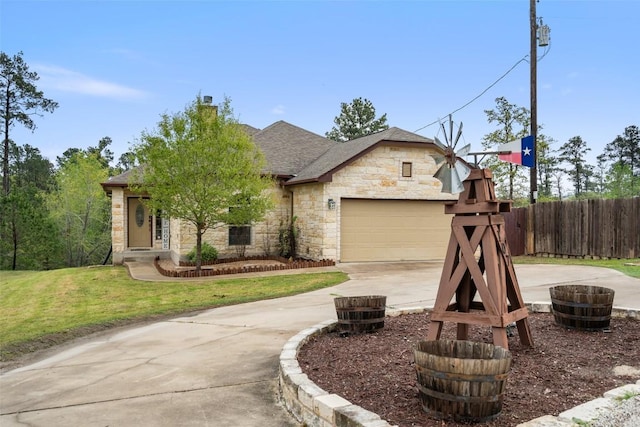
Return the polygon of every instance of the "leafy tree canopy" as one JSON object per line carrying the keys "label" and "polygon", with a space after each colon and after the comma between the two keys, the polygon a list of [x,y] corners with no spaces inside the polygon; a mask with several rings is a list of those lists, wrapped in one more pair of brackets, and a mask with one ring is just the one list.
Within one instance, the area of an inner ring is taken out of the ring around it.
{"label": "leafy tree canopy", "polygon": [[71,267],[98,263],[107,252],[111,243],[110,226],[110,202],[99,183],[107,181],[108,175],[108,169],[96,153],[77,152],[56,172],[56,190],[50,194],[48,199],[51,215],[56,223],[63,240],[65,265]]}
{"label": "leafy tree canopy", "polygon": [[574,185],[574,196],[579,197],[587,190],[589,178],[593,175],[592,167],[586,163],[586,155],[591,149],[587,146],[587,142],[583,140],[579,135],[571,138],[559,148],[559,161],[569,165],[564,171],[568,174]]}
{"label": "leafy tree canopy", "polygon": [[217,108],[203,103],[199,95],[184,111],[172,115],[164,114],[153,132],[144,132],[133,150],[142,167],[133,170],[132,189],[141,194],[149,194],[151,199],[144,199],[152,211],[161,210],[165,216],[181,219],[193,225],[196,230],[197,254],[196,269],[200,268],[201,237],[206,230],[224,225],[246,225],[262,219],[273,202],[267,191],[272,187],[272,178],[262,175],[266,165],[263,154],[232,115],[230,99],[226,98]]}
{"label": "leafy tree canopy", "polygon": [[[497,127],[495,131],[484,136],[482,144],[485,149],[494,149],[499,145],[507,143],[519,138],[526,136],[530,125],[530,114],[527,109],[508,102],[505,97],[498,97],[495,109],[485,111],[488,123],[495,123]],[[512,199],[525,197],[528,189],[527,176],[522,167],[499,160],[497,156],[488,156],[482,165],[492,170],[497,191],[500,197]]]}
{"label": "leafy tree canopy", "polygon": [[76,154],[85,154],[93,156],[97,159],[104,168],[109,169],[110,165],[114,158],[114,154],[109,148],[112,142],[111,138],[107,136],[100,139],[97,146],[90,146],[86,149],[70,148],[64,151],[62,155],[57,157],[56,161],[59,168],[65,167],[66,163],[73,160]]}
{"label": "leafy tree canopy", "polygon": [[388,129],[386,113],[376,120],[375,108],[370,100],[361,98],[356,98],[350,103],[341,103],[341,110],[340,115],[334,118],[335,126],[324,135],[330,139],[339,142],[344,142]]}
{"label": "leafy tree canopy", "polygon": [[9,194],[9,143],[10,137],[9,132],[14,123],[20,123],[28,129],[33,131],[36,127],[33,116],[41,116],[43,112],[53,112],[59,105],[52,100],[45,98],[43,92],[38,90],[35,84],[39,78],[36,72],[30,71],[22,56],[24,53],[20,52],[12,57],[0,51],[0,121],[3,131],[3,189],[5,194]]}

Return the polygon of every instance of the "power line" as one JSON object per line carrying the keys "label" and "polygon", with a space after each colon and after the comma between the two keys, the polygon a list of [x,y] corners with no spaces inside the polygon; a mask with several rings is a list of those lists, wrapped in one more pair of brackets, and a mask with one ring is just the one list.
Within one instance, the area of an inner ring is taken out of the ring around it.
{"label": "power line", "polygon": [[[516,62],[512,67],[485,89],[478,95],[462,106],[458,108],[447,114],[448,115],[452,115],[457,112],[463,109],[475,101],[482,96],[493,87],[500,81],[505,77],[522,62],[526,61],[529,55],[525,55],[525,56]],[[436,124],[441,121],[438,119],[414,131],[417,132],[430,126]]]}

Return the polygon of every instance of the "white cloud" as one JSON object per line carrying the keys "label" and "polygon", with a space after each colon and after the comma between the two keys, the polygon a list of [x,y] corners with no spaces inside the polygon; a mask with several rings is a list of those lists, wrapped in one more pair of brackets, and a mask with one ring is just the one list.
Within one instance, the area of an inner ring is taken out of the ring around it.
{"label": "white cloud", "polygon": [[101,97],[121,99],[139,99],[146,96],[145,92],[115,83],[99,80],[83,74],[57,66],[35,65],[34,68],[37,72],[43,86],[62,91]]}
{"label": "white cloud", "polygon": [[271,113],[277,115],[281,115],[285,114],[285,107],[282,105],[280,104],[272,108]]}

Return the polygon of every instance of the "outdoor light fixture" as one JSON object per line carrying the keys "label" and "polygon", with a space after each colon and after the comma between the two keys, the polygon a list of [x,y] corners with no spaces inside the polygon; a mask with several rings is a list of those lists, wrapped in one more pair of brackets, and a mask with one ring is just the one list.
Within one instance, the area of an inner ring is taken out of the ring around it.
{"label": "outdoor light fixture", "polygon": [[330,210],[334,210],[336,206],[336,201],[335,203],[334,199],[330,198],[329,200],[328,198],[328,209]]}

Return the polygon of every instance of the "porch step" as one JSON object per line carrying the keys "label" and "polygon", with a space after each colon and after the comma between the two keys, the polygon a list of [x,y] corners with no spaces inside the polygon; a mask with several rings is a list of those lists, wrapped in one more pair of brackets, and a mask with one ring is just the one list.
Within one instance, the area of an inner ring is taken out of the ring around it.
{"label": "porch step", "polygon": [[156,257],[160,257],[162,259],[169,258],[169,251],[157,250],[144,250],[134,251],[128,250],[124,255],[123,261],[125,262],[129,261],[146,262],[152,262]]}

